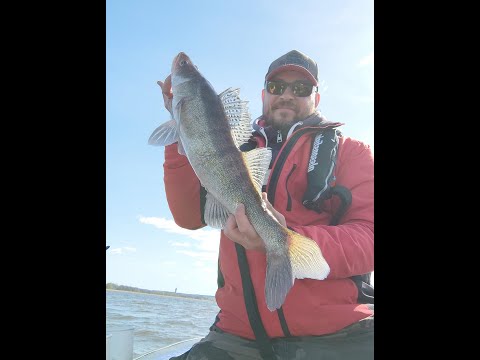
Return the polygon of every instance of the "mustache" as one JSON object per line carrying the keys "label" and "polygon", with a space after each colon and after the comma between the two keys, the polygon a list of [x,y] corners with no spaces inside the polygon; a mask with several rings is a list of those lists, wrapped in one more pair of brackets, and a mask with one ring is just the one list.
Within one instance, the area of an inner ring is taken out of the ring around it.
{"label": "mustache", "polygon": [[291,109],[295,111],[297,110],[297,108],[296,104],[292,101],[287,101],[279,100],[279,101],[275,103],[272,107],[272,110],[275,110],[279,108],[287,108]]}

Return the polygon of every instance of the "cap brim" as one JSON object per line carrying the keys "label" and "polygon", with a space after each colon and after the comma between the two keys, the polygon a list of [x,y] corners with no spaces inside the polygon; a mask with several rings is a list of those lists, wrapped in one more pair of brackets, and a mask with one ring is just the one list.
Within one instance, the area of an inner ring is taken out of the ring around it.
{"label": "cap brim", "polygon": [[271,78],[279,73],[286,71],[296,71],[303,74],[304,75],[312,82],[314,86],[318,86],[318,82],[310,72],[303,67],[298,65],[291,64],[287,64],[277,68],[270,73],[266,78],[266,80],[270,80]]}

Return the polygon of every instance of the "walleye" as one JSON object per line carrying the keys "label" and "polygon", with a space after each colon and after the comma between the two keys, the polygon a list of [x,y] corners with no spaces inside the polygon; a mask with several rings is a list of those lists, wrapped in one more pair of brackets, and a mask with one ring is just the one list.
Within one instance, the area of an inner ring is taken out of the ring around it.
{"label": "walleye", "polygon": [[251,135],[250,117],[247,107],[247,103],[239,98],[239,89],[228,89],[218,95],[211,84],[203,77],[186,53],[181,52],[174,58],[171,71],[172,93],[172,119],[156,128],[149,139],[149,145],[164,146],[178,141],[178,151],[187,157],[202,186],[207,190],[204,219],[209,226],[216,228],[223,228],[229,215],[233,213],[240,202],[244,204],[247,217],[265,244],[267,264],[265,288],[266,305],[270,311],[280,308],[296,279],[308,278],[322,280],[326,278],[330,269],[317,244],[312,240],[282,226],[266,211],[266,207],[261,197],[262,184],[271,159],[271,150],[267,148],[259,148],[246,152],[239,151],[240,145],[248,141]]}

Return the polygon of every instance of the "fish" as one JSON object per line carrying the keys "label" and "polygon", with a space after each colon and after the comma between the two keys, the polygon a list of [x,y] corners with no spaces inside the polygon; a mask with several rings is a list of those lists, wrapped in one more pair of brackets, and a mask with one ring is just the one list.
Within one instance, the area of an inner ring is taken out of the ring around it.
{"label": "fish", "polygon": [[212,85],[202,74],[186,53],[180,51],[173,59],[171,70],[171,94],[173,94],[171,110],[172,119],[158,126],[151,135],[147,143],[154,146],[165,146],[178,141],[178,152],[187,157],[195,173],[206,191],[206,198],[204,219],[206,224],[214,228],[223,229],[230,214],[234,214],[239,203],[244,204],[246,215],[254,228],[265,244],[266,258],[265,299],[267,308],[271,311],[281,308],[296,279],[306,278],[324,280],[330,272],[330,268],[319,247],[314,241],[280,224],[267,209],[261,194],[262,185],[272,157],[270,148],[258,148],[244,152],[239,149],[242,144],[248,141],[252,134],[250,115],[248,109],[248,102],[240,99],[240,89],[231,87],[218,94]]}

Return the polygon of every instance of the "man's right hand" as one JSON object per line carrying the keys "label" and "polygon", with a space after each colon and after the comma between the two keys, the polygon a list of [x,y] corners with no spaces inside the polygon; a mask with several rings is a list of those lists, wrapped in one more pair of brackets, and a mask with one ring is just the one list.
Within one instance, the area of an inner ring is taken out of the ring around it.
{"label": "man's right hand", "polygon": [[164,82],[160,81],[157,81],[157,83],[161,88],[164,101],[165,108],[169,111],[173,119],[172,106],[172,102],[173,96],[171,84],[171,75],[168,75]]}

